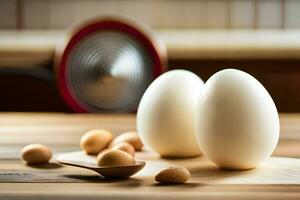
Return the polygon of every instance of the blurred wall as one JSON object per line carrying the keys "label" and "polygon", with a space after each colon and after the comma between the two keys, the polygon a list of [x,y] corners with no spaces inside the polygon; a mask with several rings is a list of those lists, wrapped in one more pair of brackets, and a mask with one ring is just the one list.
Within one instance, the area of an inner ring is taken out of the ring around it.
{"label": "blurred wall", "polygon": [[111,15],[125,15],[136,19],[144,23],[154,29],[161,29],[202,28],[231,29],[242,28],[254,29],[267,28],[292,28],[300,28],[300,0],[0,0],[0,29],[64,29],[73,25],[81,21],[96,16]]}
{"label": "blurred wall", "polygon": [[[51,30],[64,30],[82,21],[96,16],[113,15],[124,15],[135,19],[155,30],[166,29],[182,30],[187,29],[212,29],[235,30],[239,29],[260,30],[273,29],[277,30],[300,29],[300,0],[0,0],[0,30],[29,30],[26,34],[31,34],[33,38],[40,38],[37,45],[53,41],[46,41],[38,32],[32,32],[31,30],[43,30],[47,33]],[[229,67],[236,68],[249,72],[262,82],[272,96],[280,112],[300,112],[300,95],[299,91],[300,81],[300,52],[299,58],[287,59],[255,59],[233,59],[191,58],[185,59],[173,56],[169,61],[169,69],[183,68],[193,71],[205,80],[218,70]],[[50,58],[43,64],[27,66],[22,63],[20,68],[14,68],[2,63],[0,69],[0,111],[70,111],[61,98],[58,92],[53,70],[52,59],[54,55],[50,54]],[[24,42],[19,38],[15,40],[14,35],[19,33],[2,31],[0,35],[2,39],[2,57],[8,55],[5,48],[9,49],[8,53],[14,55],[17,61],[20,52],[11,50],[10,46],[3,43],[7,35],[12,36],[15,46],[20,42]],[[28,56],[34,60],[37,52],[24,55],[28,61]]]}

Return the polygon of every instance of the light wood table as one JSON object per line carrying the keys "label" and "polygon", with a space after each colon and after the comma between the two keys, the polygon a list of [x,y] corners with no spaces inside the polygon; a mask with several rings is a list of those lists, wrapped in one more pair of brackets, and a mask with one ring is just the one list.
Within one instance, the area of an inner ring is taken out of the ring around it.
{"label": "light wood table", "polygon": [[[281,114],[281,136],[279,144],[273,156],[257,169],[245,171],[228,171],[219,169],[203,157],[173,160],[169,159],[162,159],[147,150],[137,154],[137,159],[146,161],[147,165],[143,170],[128,180],[107,180],[88,170],[58,165],[54,163],[44,166],[34,168],[25,165],[19,158],[20,148],[29,143],[36,142],[49,145],[56,154],[64,152],[79,151],[78,143],[80,136],[86,131],[93,128],[107,128],[118,134],[123,131],[135,129],[135,115],[62,114],[54,113],[0,113],[0,199],[120,199],[252,199],[300,199],[300,114]],[[185,165],[191,172],[192,176],[188,183],[183,185],[163,186],[155,183],[153,177],[160,169],[173,164]]]}

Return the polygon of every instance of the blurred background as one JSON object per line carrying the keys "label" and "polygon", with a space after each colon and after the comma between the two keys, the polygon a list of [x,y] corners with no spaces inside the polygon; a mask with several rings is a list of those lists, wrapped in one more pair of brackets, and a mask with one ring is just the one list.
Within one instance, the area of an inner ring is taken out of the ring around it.
{"label": "blurred background", "polygon": [[[58,49],[66,37],[77,25],[95,17],[108,16],[118,16],[133,19],[148,28],[138,27],[151,35],[151,31],[161,43],[159,52],[167,52],[159,54],[163,60],[164,70],[178,69],[178,68],[190,70],[199,75],[203,80],[207,80],[213,73],[224,68],[237,68],[250,73],[260,81],[267,88],[274,100],[280,112],[300,112],[300,1],[296,0],[0,0],[0,111],[31,111],[76,112],[62,96],[60,86],[57,82],[57,67],[54,62],[63,54],[64,49]],[[118,90],[120,82],[115,87],[109,86],[110,82],[105,82],[105,87],[96,84],[103,84],[104,78],[98,74],[107,73],[109,66],[104,66],[105,72],[97,70],[97,81],[92,82],[93,86],[84,87],[83,92],[75,95],[90,95],[81,101],[98,101],[107,100],[101,106],[114,106],[121,99],[125,99],[145,89],[128,84],[126,89]],[[137,60],[139,55],[142,62],[136,67],[140,70],[135,75],[136,84],[149,84],[155,76],[140,73],[152,67],[149,63],[154,62],[138,43],[132,51]],[[109,32],[108,39],[118,37],[121,44],[125,44],[130,39],[117,34],[113,35]],[[132,66],[129,61],[121,67],[123,71],[130,70]],[[78,72],[89,64],[75,64]],[[116,109],[112,112],[129,112],[135,109]],[[104,109],[90,109],[89,112],[111,112]],[[79,57],[90,62],[87,52]],[[109,48],[100,45],[104,52],[110,52]],[[113,72],[106,76],[113,80]],[[94,95],[100,87],[100,95]],[[132,42],[140,42],[137,37]],[[92,94],[86,94],[86,91],[93,91]],[[126,50],[124,54],[128,53],[132,50]],[[106,40],[101,34],[96,37],[102,37]],[[108,102],[117,102],[113,105]],[[141,96],[137,94],[137,99]]]}

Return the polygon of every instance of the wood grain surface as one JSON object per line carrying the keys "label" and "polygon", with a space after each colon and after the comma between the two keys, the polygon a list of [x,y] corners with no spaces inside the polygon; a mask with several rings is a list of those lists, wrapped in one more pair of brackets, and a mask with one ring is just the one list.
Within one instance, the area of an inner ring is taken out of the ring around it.
{"label": "wood grain surface", "polygon": [[[116,135],[128,130],[135,130],[135,115],[115,115],[40,113],[33,114],[27,113],[0,113],[0,199],[121,199],[300,199],[300,114],[280,114],[281,130],[280,141],[274,155],[257,169],[244,171],[221,170],[203,157],[187,159],[162,159],[148,150],[137,154],[137,160],[146,160],[147,164],[143,170],[128,180],[117,180],[105,179],[94,172],[85,169],[55,164],[55,157],[48,166],[29,167],[20,160],[20,149],[28,143],[37,142],[49,145],[57,155],[63,153],[79,150],[78,144],[80,136],[86,131],[93,128],[106,128],[112,130]],[[191,171],[192,176],[188,183],[184,185],[165,186],[155,183],[153,177],[157,171],[167,166],[176,164],[183,165]],[[85,159],[82,153],[75,152],[75,158]]]}

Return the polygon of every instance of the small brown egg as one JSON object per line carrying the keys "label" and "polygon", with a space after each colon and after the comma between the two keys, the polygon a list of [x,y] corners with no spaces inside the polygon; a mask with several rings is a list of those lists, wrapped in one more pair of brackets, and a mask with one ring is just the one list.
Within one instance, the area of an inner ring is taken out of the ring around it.
{"label": "small brown egg", "polygon": [[32,144],[25,146],[21,151],[21,155],[23,160],[29,165],[33,165],[44,164],[48,163],[52,156],[52,154],[49,148],[48,147],[41,144]]}
{"label": "small brown egg", "polygon": [[113,137],[112,133],[106,130],[102,129],[97,129],[89,131],[81,137],[80,144],[81,149],[87,153],[87,154],[96,155],[107,147],[111,141],[112,141]]}
{"label": "small brown egg", "polygon": [[130,144],[126,142],[122,142],[124,143],[118,143],[111,147],[111,149],[117,150],[121,150],[126,152],[133,156],[134,158],[135,154],[135,150],[134,147]]}
{"label": "small brown egg", "polygon": [[137,133],[135,132],[125,132],[118,136],[111,142],[110,146],[114,146],[116,144],[125,142],[129,143],[134,147],[136,151],[140,151],[142,149],[143,145],[143,144],[140,139]]}
{"label": "small brown egg", "polygon": [[163,184],[182,184],[186,182],[190,177],[190,173],[185,167],[179,166],[172,166],[159,172],[155,177],[155,181],[156,181]]}
{"label": "small brown egg", "polygon": [[133,156],[130,155],[130,154],[120,150],[107,150],[97,156],[97,164],[100,166],[119,166],[130,165],[135,164],[135,160]]}

